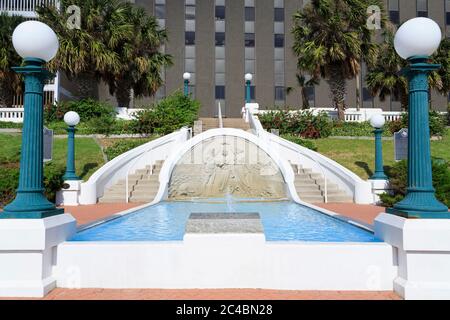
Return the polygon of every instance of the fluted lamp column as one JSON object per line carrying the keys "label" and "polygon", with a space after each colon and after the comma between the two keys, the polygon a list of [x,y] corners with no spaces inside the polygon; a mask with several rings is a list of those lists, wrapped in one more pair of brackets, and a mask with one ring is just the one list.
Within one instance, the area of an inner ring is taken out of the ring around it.
{"label": "fluted lamp column", "polygon": [[253,77],[252,74],[248,73],[246,74],[245,75],[246,94],[246,103],[251,103],[251,82]]}
{"label": "fluted lamp column", "polygon": [[[408,180],[407,193],[404,199],[396,204],[391,209],[387,209],[387,212],[407,218],[422,218],[435,219],[450,218],[450,214],[447,207],[436,198],[432,182],[432,167],[430,149],[429,110],[428,94],[429,90],[428,76],[431,71],[439,69],[440,65],[428,63],[429,58],[438,48],[442,37],[440,28],[433,20],[426,18],[416,18],[408,21],[401,26],[395,35],[394,44],[398,54],[409,62],[409,66],[404,71],[408,78],[409,84],[408,155]],[[423,40],[417,42],[417,37]]]}
{"label": "fluted lamp column", "polygon": [[18,25],[13,33],[12,39],[15,50],[24,60],[23,66],[12,68],[18,73],[23,75],[25,84],[24,101],[24,119],[22,133],[22,139],[20,163],[19,185],[16,196],[12,203],[4,207],[4,211],[0,214],[0,218],[7,219],[32,219],[43,218],[64,213],[64,209],[59,209],[44,196],[43,172],[43,89],[45,82],[54,77],[45,69],[44,64],[54,58],[59,48],[59,43],[56,35],[52,29],[45,24],[37,21],[27,21]]}

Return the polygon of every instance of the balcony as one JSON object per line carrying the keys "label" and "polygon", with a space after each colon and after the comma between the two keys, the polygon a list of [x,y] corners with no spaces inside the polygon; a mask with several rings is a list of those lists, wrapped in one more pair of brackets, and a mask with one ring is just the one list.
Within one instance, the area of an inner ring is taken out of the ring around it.
{"label": "balcony", "polygon": [[24,17],[32,19],[37,17],[36,16],[35,8],[41,4],[44,4],[54,6],[59,6],[59,0],[0,0],[0,12],[6,12],[12,15],[20,15]]}

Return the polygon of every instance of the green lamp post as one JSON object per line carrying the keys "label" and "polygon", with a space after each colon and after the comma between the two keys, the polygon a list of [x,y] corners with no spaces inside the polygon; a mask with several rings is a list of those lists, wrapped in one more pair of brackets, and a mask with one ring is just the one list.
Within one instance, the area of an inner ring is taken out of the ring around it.
{"label": "green lamp post", "polygon": [[252,74],[248,73],[246,74],[245,75],[246,93],[246,103],[251,103],[251,82],[253,77]]}
{"label": "green lamp post", "polygon": [[384,130],[382,129],[385,123],[385,117],[380,114],[376,114],[370,118],[370,125],[374,128],[375,142],[375,169],[374,174],[369,178],[372,180],[386,180],[388,179],[384,171],[383,163],[382,146],[382,134]]}
{"label": "green lamp post", "polygon": [[191,76],[192,75],[188,72],[186,72],[183,74],[184,84],[184,95],[187,96],[189,95],[189,84]]}
{"label": "green lamp post", "polygon": [[8,205],[4,207],[4,211],[0,214],[0,218],[7,219],[38,219],[64,213],[64,209],[59,209],[45,197],[43,181],[43,89],[45,82],[53,77],[45,68],[44,64],[54,58],[59,48],[59,43],[56,35],[50,27],[38,21],[27,21],[18,25],[13,33],[12,39],[15,50],[24,60],[23,66],[13,68],[16,72],[23,75],[25,84],[24,101],[24,119],[22,133],[22,138],[19,181],[16,198]]}
{"label": "green lamp post", "polygon": [[408,133],[408,180],[407,193],[404,199],[396,204],[393,208],[387,210],[387,212],[407,218],[422,218],[435,219],[450,218],[450,214],[447,207],[436,199],[432,181],[432,167],[430,149],[430,133],[429,129],[428,96],[429,89],[428,76],[430,72],[439,68],[441,66],[428,63],[429,57],[438,49],[441,39],[441,29],[433,20],[421,17],[409,20],[402,25],[397,32],[394,41],[395,49],[401,57],[408,60],[409,65],[404,71],[409,81],[409,110]]}
{"label": "green lamp post", "polygon": [[76,132],[75,126],[79,123],[80,119],[79,114],[73,111],[68,111],[64,116],[64,121],[68,126],[67,130],[68,134],[68,141],[67,158],[66,171],[63,177],[64,180],[81,180],[76,174],[75,169],[75,130]]}

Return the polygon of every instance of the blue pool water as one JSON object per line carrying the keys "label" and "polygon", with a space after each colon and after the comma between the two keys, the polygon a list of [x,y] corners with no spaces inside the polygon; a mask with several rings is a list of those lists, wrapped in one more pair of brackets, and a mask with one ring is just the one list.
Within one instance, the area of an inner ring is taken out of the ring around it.
{"label": "blue pool water", "polygon": [[175,241],[183,239],[186,222],[191,212],[258,212],[261,217],[265,235],[267,241],[306,241],[329,242],[379,242],[372,233],[345,222],[333,218],[301,205],[289,201],[275,202],[240,202],[231,204],[224,202],[220,203],[202,202],[190,202],[162,202],[156,205],[145,208],[124,216],[77,233],[70,241]]}

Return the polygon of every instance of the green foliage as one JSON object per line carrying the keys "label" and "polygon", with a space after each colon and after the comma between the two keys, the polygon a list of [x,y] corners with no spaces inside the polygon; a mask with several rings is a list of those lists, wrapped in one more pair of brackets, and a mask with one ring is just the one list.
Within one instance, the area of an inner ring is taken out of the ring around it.
{"label": "green foliage", "polygon": [[21,91],[22,87],[20,77],[17,73],[13,71],[11,67],[21,65],[22,59],[16,52],[12,44],[12,34],[17,25],[26,20],[18,15],[10,15],[5,12],[1,12],[0,15],[0,106],[12,107],[14,96]]}
{"label": "green foliage", "polygon": [[450,126],[450,104],[449,102],[447,109],[447,113],[446,117],[447,121],[447,126]]}
{"label": "green foliage", "polygon": [[88,98],[79,101],[75,101],[61,102],[50,105],[45,106],[45,120],[47,123],[60,120],[63,120],[65,113],[69,111],[74,111],[78,113],[80,117],[80,121],[87,121],[93,118],[104,117],[115,117],[115,111],[113,107],[107,103]]}
{"label": "green foliage", "polygon": [[0,167],[0,207],[2,207],[14,199],[15,194],[18,187],[19,172],[17,163],[15,166],[7,166],[3,163]]}
{"label": "green foliage", "polygon": [[53,202],[55,201],[56,193],[59,189],[60,190],[63,184],[63,176],[65,172],[64,166],[53,163],[49,163],[44,166],[44,182],[45,194],[48,199]]}
{"label": "green foliage", "polygon": [[[384,194],[380,197],[384,206],[391,206],[404,198],[406,194],[407,182],[407,161],[401,161],[393,165],[393,166],[388,173],[390,184],[393,191],[393,195]],[[450,207],[450,171],[449,164],[445,161],[438,161],[434,160],[432,163],[433,185],[436,191],[436,198]]]}
{"label": "green foliage", "polygon": [[[314,0],[307,4],[293,16],[294,27],[292,31],[294,39],[293,50],[298,59],[298,67],[301,72],[307,73],[316,78],[320,77],[329,83],[334,107],[338,110],[338,114],[340,121],[344,120],[345,99],[346,91],[346,80],[355,78],[360,71],[360,65],[363,60],[369,65],[373,63],[377,55],[378,44],[372,40],[374,33],[367,25],[367,8],[372,5],[376,5],[383,9],[383,3],[378,0]],[[381,10],[381,27],[384,28],[386,18],[385,11]]]}
{"label": "green foliage", "polygon": [[326,112],[321,112],[315,116],[311,111],[295,112],[291,112],[288,110],[278,110],[276,111],[271,111],[258,115],[259,119],[263,127],[267,130],[274,129],[278,129],[281,135],[289,134],[299,136],[310,139],[315,139],[328,137],[331,133],[332,123]]}
{"label": "green foliage", "polygon": [[125,140],[120,140],[116,142],[112,145],[104,149],[104,151],[107,156],[108,160],[111,160],[120,155],[126,152],[150,141],[149,139],[127,139]]}
{"label": "green foliage", "polygon": [[[363,137],[361,136],[368,137],[372,137],[374,129],[369,122],[363,122],[359,123],[353,122],[342,122],[334,121],[331,136],[342,136]],[[392,136],[389,130],[385,130],[383,133],[384,136]]]}
{"label": "green foliage", "polygon": [[23,125],[22,123],[6,122],[0,121],[0,128],[6,128],[10,129],[12,128],[16,129],[20,129],[24,126]]}
{"label": "green foliage", "polygon": [[163,135],[168,134],[185,126],[193,126],[194,121],[198,118],[198,113],[200,106],[199,102],[183,95],[181,92],[178,91],[153,105],[149,109],[138,112],[135,120],[133,120],[134,129],[136,133],[145,134],[152,134],[154,133]]}
{"label": "green foliage", "polygon": [[[429,120],[430,134],[434,136],[444,136],[447,132],[445,124],[445,120],[443,118],[441,114],[433,110],[429,110]],[[403,128],[408,128],[408,113],[403,113],[400,119],[395,121],[388,122],[388,129],[392,134],[398,131]]]}
{"label": "green foliage", "polygon": [[[60,0],[60,9],[50,5],[43,4],[36,9],[40,20],[49,25],[57,34],[60,42],[60,46],[57,56],[49,63],[50,69],[64,71],[69,78],[83,79],[84,84],[78,81],[78,91],[76,95],[83,98],[88,97],[92,91],[89,84],[102,80],[108,84],[111,93],[115,93],[120,105],[128,108],[130,89],[134,90],[136,96],[144,96],[153,95],[162,84],[161,69],[166,66],[170,65],[170,56],[161,52],[161,46],[166,43],[167,37],[165,29],[159,26],[155,17],[147,14],[145,10],[126,1],[114,0]],[[72,5],[77,5],[81,10],[81,24],[79,28],[67,28],[67,21],[71,21],[72,12],[64,9]]]}
{"label": "green foliage", "polygon": [[[0,171],[0,207],[4,206],[13,200],[15,197],[19,179],[19,163],[9,163],[7,164],[2,164]],[[63,181],[62,177],[63,177],[65,171],[63,166],[59,166],[52,163],[44,166],[44,182],[45,194],[48,199],[53,202],[55,202],[56,192],[61,189]]]}
{"label": "green foliage", "polygon": [[302,139],[301,137],[296,136],[288,134],[286,135],[282,135],[281,137],[287,140],[297,144],[301,146],[305,147],[314,151],[317,151],[318,149],[314,141]]}

